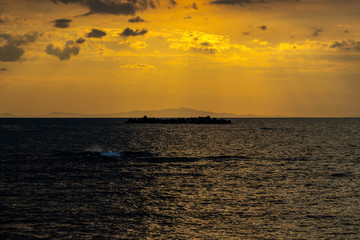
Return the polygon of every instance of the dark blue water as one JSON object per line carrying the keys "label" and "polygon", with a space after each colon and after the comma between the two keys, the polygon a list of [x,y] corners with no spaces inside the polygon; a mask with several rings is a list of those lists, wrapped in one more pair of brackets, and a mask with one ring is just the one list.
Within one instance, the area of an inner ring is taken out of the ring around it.
{"label": "dark blue water", "polygon": [[235,119],[231,125],[170,125],[166,124],[140,125],[125,124],[125,119],[0,119],[0,239],[360,239],[360,119]]}

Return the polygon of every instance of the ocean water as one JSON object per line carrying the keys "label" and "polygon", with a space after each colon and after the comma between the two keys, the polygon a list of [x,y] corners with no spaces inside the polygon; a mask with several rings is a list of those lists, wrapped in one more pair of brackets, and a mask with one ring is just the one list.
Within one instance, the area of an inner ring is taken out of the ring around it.
{"label": "ocean water", "polygon": [[207,125],[125,124],[125,119],[0,119],[0,239],[360,239],[360,119],[233,119],[231,125]]}

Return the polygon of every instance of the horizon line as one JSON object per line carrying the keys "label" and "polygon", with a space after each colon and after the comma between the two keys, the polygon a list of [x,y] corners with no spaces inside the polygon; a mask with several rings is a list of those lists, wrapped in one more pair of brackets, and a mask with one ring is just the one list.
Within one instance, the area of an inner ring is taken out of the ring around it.
{"label": "horizon line", "polygon": [[[243,114],[220,112],[215,112],[204,110],[196,110],[191,108],[182,107],[178,108],[168,108],[157,110],[134,110],[123,112],[101,113],[90,113],[68,112],[64,112],[58,111],[54,112],[50,112],[43,114],[22,114],[4,113],[0,113],[0,118],[135,118],[142,117],[146,115],[150,115],[150,117],[165,118],[193,117],[206,116],[219,117],[228,118],[360,118],[360,116],[305,116],[301,116],[274,114]],[[185,111],[184,110],[189,112],[185,113],[179,111]],[[166,111],[173,111],[170,113],[166,113]]]}

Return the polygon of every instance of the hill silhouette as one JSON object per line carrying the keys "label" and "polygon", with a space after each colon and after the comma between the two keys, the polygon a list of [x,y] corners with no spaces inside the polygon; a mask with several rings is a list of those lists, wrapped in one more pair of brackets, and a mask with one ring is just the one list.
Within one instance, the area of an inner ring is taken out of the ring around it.
{"label": "hill silhouette", "polygon": [[42,115],[16,115],[8,113],[0,114],[0,117],[6,118],[7,117],[30,117],[59,118],[127,118],[131,117],[134,118],[146,116],[150,117],[165,118],[191,117],[207,116],[216,117],[225,117],[232,118],[241,117],[240,115],[229,113],[219,113],[201,110],[196,110],[188,108],[171,108],[159,110],[142,110],[123,112],[114,113],[108,114],[88,114],[78,113],[56,112],[52,112]]}

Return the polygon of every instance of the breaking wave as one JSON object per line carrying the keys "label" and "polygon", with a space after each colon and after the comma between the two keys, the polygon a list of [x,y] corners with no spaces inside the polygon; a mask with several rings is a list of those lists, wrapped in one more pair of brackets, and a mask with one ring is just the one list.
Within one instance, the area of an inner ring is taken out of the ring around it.
{"label": "breaking wave", "polygon": [[90,154],[91,155],[102,157],[117,158],[123,157],[124,155],[124,151],[119,151],[105,150],[98,146],[96,146],[90,149],[87,149],[85,152]]}
{"label": "breaking wave", "polygon": [[133,151],[113,150],[107,150],[97,146],[94,147],[86,150],[85,153],[88,155],[100,157],[113,158],[128,158],[145,157],[149,157],[153,156],[152,154],[148,152],[138,151]]}

